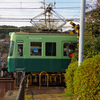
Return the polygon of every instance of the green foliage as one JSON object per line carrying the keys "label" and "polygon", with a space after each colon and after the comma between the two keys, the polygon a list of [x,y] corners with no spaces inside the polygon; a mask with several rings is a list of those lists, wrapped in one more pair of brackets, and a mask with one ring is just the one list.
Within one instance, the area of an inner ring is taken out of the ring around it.
{"label": "green foliage", "polygon": [[[78,66],[77,59],[78,61],[78,52],[76,52],[74,53],[72,58],[71,63],[66,70],[66,83],[67,89],[65,91],[68,96],[72,97],[73,95],[80,98],[80,100],[100,100],[100,36],[100,6],[99,6],[90,11],[90,9],[87,13],[86,11],[85,30],[88,35],[85,39],[84,46],[84,59],[85,59],[80,67],[76,67]],[[71,100],[71,98],[69,99]]]}
{"label": "green foliage", "polygon": [[86,37],[84,44],[84,58],[90,58],[94,56],[95,56],[95,55],[100,53],[100,37],[99,37],[90,36]]}
{"label": "green foliage", "polygon": [[86,22],[85,24],[85,28],[86,32],[90,35],[94,35],[95,37],[100,36],[100,29],[99,25],[100,27],[100,22],[96,22],[94,23],[90,22]]}
{"label": "green foliage", "polygon": [[[91,58],[98,54],[100,54],[100,37],[88,36],[87,36],[84,41],[84,59]],[[73,55],[72,59],[71,60],[72,63],[76,61],[78,61],[78,52],[75,52]]]}
{"label": "green foliage", "polygon": [[26,95],[25,98],[25,100],[32,100],[32,96],[30,95]]}
{"label": "green foliage", "polygon": [[2,45],[0,48],[0,52],[3,53],[8,53],[8,49],[10,49],[6,46]]}
{"label": "green foliage", "polygon": [[77,61],[74,63],[70,63],[70,66],[69,64],[68,69],[66,69],[65,79],[66,81],[66,87],[68,88],[65,89],[66,93],[66,95],[72,97],[74,93],[74,89],[73,82],[74,72],[77,68],[78,66],[78,62]]}
{"label": "green foliage", "polygon": [[[9,32],[17,32],[22,31],[29,32],[27,31],[31,32],[36,31],[36,27],[35,26],[31,27],[30,26],[18,27],[21,29],[17,29],[19,28],[15,26],[11,26],[3,25],[4,26],[0,26],[1,30],[0,28],[0,38],[5,38],[6,34],[9,34]],[[13,29],[14,28],[16,29]]]}
{"label": "green foliage", "polygon": [[4,39],[6,36],[7,35],[3,33],[1,34],[0,35],[0,39]]}
{"label": "green foliage", "polygon": [[19,28],[15,26],[10,26],[2,25],[4,26],[0,26],[0,28],[6,28],[4,29],[0,29],[0,35],[1,33],[8,34],[10,33],[8,32],[18,32],[20,30],[18,29],[5,29],[8,28]]}
{"label": "green foliage", "polygon": [[27,26],[22,26],[24,27],[19,27],[21,28],[20,31],[27,32],[36,32],[37,29],[34,25],[33,27]]}
{"label": "green foliage", "polygon": [[85,27],[85,31],[86,31],[88,35],[94,35],[95,37],[100,36],[100,6],[96,7],[96,8],[91,10],[91,11],[86,12],[86,18]]}
{"label": "green foliage", "polygon": [[77,71],[75,71],[74,76],[75,74],[74,79],[74,93],[75,95],[80,97],[80,100],[100,100],[100,55],[98,55],[94,56],[93,58],[91,58],[84,60],[81,66],[77,68]]}
{"label": "green foliage", "polygon": [[71,63],[73,63],[77,61],[78,61],[78,52],[75,52],[75,54],[74,52],[71,60]]}

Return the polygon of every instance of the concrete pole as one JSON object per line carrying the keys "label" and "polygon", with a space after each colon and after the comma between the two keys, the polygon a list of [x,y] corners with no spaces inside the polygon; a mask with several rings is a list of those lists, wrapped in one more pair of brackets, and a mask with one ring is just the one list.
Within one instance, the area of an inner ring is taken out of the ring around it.
{"label": "concrete pole", "polygon": [[[79,43],[79,55],[78,62],[78,66],[80,66],[83,61],[84,51],[84,33],[85,19],[85,6],[86,0],[81,0],[81,10],[80,23],[80,30]],[[79,100],[81,98],[77,97],[77,100]]]}
{"label": "concrete pole", "polygon": [[85,6],[86,0],[81,0],[81,10],[80,23],[80,30],[79,43],[79,52],[78,65],[80,66],[83,61],[84,51],[84,33],[85,19]]}

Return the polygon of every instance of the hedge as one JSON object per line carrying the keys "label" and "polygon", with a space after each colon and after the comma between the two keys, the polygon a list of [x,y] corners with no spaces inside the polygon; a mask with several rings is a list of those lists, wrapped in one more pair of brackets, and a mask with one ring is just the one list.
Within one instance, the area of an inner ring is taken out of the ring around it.
{"label": "hedge", "polygon": [[74,88],[73,83],[74,72],[77,68],[78,66],[78,62],[77,61],[74,63],[70,63],[70,66],[69,64],[68,69],[66,69],[65,79],[66,81],[66,89],[65,89],[67,97],[68,96],[73,96],[74,92]]}
{"label": "hedge", "polygon": [[93,58],[91,58],[84,60],[80,67],[79,66],[75,72],[74,71],[74,75],[73,79],[74,77],[73,83],[74,89],[73,87],[74,91],[74,95],[77,97],[78,95],[80,98],[80,100],[100,100],[100,55],[98,55],[94,56]]}

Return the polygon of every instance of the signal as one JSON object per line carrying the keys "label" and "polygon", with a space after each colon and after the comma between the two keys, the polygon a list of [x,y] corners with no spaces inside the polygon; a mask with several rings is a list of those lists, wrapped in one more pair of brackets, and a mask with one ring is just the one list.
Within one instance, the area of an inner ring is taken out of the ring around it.
{"label": "signal", "polygon": [[71,21],[70,24],[73,26],[74,30],[69,33],[72,34],[77,33],[77,40],[78,44],[76,45],[79,45],[79,31],[80,27],[79,24],[77,25]]}
{"label": "signal", "polygon": [[71,58],[72,57],[74,52],[75,52],[75,47],[73,43],[69,43],[68,48],[68,54],[67,55]]}
{"label": "signal", "polygon": [[71,21],[70,24],[73,26],[74,30],[70,32],[70,34],[79,33],[80,26],[78,25],[80,24],[77,25]]}
{"label": "signal", "polygon": [[[79,44],[79,31],[80,27],[79,24],[77,25],[75,25],[75,30],[77,34],[77,41]],[[78,44],[77,43],[77,45],[78,45]]]}

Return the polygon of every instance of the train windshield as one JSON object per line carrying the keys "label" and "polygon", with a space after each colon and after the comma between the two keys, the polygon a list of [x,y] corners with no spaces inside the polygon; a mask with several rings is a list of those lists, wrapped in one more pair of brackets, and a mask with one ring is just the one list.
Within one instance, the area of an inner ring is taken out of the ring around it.
{"label": "train windshield", "polygon": [[9,52],[9,56],[12,56],[13,54],[14,42],[15,41],[11,41],[10,44]]}
{"label": "train windshield", "polygon": [[19,56],[23,56],[23,43],[19,43],[17,44],[18,46],[17,55]]}

